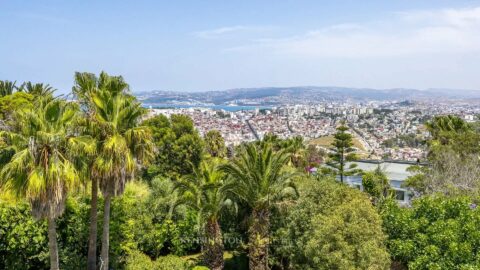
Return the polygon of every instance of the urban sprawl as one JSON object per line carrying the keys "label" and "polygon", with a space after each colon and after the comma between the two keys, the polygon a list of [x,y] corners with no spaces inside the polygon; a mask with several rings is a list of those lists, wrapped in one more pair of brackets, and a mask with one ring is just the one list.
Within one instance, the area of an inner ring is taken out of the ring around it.
{"label": "urban sprawl", "polygon": [[355,104],[334,102],[311,105],[287,105],[251,110],[242,110],[234,111],[216,110],[204,107],[150,109],[150,116],[161,114],[168,116],[175,114],[184,114],[190,116],[201,135],[213,129],[220,131],[228,145],[237,145],[241,143],[263,138],[267,134],[273,134],[281,138],[287,138],[295,136],[301,136],[308,142],[327,149],[331,142],[337,126],[343,121],[350,127],[350,132],[354,135],[356,148],[363,158],[370,159],[381,159],[413,161],[419,161],[425,158],[425,146],[424,142],[430,135],[424,126],[425,122],[435,115],[452,114],[458,115],[467,121],[475,121],[480,111],[479,107],[466,103],[457,102],[435,103],[405,101],[401,102],[372,102],[364,104]]}

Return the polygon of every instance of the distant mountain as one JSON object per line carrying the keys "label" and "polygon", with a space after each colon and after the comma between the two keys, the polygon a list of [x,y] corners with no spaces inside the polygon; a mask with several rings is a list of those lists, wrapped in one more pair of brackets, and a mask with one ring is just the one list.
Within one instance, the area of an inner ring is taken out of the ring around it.
{"label": "distant mountain", "polygon": [[199,104],[236,104],[240,105],[251,104],[286,104],[299,103],[303,104],[312,103],[323,101],[343,101],[347,100],[358,101],[367,101],[376,100],[381,101],[420,100],[443,99],[476,99],[480,98],[480,91],[470,90],[440,89],[429,89],[425,90],[409,89],[400,88],[396,89],[377,89],[363,88],[329,87],[303,86],[301,87],[273,87],[251,88],[244,88],[216,91],[194,92],[185,92],[157,91],[138,93],[137,96],[144,104],[148,105],[178,103]]}

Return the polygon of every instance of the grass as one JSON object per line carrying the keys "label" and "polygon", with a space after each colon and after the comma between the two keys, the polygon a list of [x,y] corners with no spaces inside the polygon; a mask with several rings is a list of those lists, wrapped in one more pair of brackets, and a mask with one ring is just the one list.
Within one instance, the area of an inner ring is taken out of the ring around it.
{"label": "grass", "polygon": [[[330,135],[331,136],[325,136],[310,140],[309,143],[310,144],[318,145],[321,146],[326,147],[330,147],[333,141],[334,141],[334,137]],[[365,151],[365,149],[358,139],[354,137],[353,140],[354,147],[355,147],[363,151]]]}

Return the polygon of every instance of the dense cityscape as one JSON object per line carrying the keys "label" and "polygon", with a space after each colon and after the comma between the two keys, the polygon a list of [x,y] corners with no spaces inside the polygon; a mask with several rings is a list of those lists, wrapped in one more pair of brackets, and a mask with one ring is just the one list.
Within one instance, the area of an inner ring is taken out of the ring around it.
{"label": "dense cityscape", "polygon": [[477,116],[480,112],[480,108],[465,102],[449,102],[445,104],[407,101],[401,102],[385,102],[373,101],[362,105],[350,103],[331,102],[314,105],[289,105],[274,107],[251,108],[251,110],[236,110],[233,105],[228,110],[191,106],[187,108],[174,108],[150,109],[149,116],[161,114],[168,116],[175,114],[185,114],[193,119],[195,126],[202,135],[213,129],[220,131],[227,145],[237,145],[243,142],[250,142],[262,138],[267,134],[274,134],[283,139],[300,136],[319,147],[329,148],[330,140],[340,122],[345,121],[358,143],[357,148],[362,158],[377,160],[384,159],[414,161],[425,159],[426,149],[423,141],[429,138],[429,133],[423,125],[435,115],[442,115],[451,114],[456,115],[468,122],[477,121]]}

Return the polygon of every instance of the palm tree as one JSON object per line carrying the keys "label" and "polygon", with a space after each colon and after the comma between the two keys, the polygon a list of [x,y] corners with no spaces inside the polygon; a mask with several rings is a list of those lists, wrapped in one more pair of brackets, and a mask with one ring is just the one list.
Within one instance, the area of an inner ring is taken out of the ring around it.
{"label": "palm tree", "polygon": [[[80,132],[87,134],[95,139],[97,153],[107,150],[105,143],[118,133],[122,136],[133,134],[132,138],[128,138],[133,158],[141,158],[135,161],[130,155],[128,160],[117,160],[118,162],[132,165],[138,161],[143,161],[147,159],[142,157],[144,151],[152,151],[152,145],[149,138],[149,131],[142,127],[134,129],[143,111],[128,92],[128,86],[121,76],[110,76],[103,71],[98,77],[91,73],[85,73],[76,72],[75,77],[75,84],[72,91],[76,97],[85,116],[79,124]],[[99,183],[102,183],[104,196],[108,194],[112,196],[107,183],[112,180],[112,176],[108,172],[103,164],[100,156],[96,155],[88,157],[90,167],[91,193],[90,223],[87,265],[87,269],[92,270],[97,268],[96,258],[97,252],[97,216]],[[108,264],[108,229],[104,221],[104,232],[102,238],[102,265],[106,268]],[[113,186],[114,193],[122,194],[124,183],[120,183],[120,187]],[[133,145],[132,140],[149,139],[143,144]],[[123,175],[121,181],[125,181],[133,175]],[[105,206],[109,208],[110,201],[106,200]],[[104,153],[107,157],[110,153]],[[103,218],[109,217],[109,214]]]}
{"label": "palm tree", "polygon": [[206,151],[210,154],[211,157],[218,157],[223,158],[226,156],[227,152],[227,148],[226,148],[224,139],[221,134],[218,130],[210,130],[205,134],[204,138]]}
{"label": "palm tree", "polygon": [[46,96],[51,95],[54,93],[55,89],[49,85],[47,84],[39,83],[25,82],[20,86],[18,90],[22,92],[25,92],[34,96]]}
{"label": "palm tree", "polygon": [[93,113],[92,120],[96,128],[97,152],[92,166],[93,174],[98,177],[100,188],[104,198],[104,211],[101,256],[101,269],[108,269],[109,261],[109,234],[110,206],[112,197],[123,193],[126,182],[134,177],[137,170],[137,166],[149,162],[153,157],[154,148],[149,127],[138,125],[145,111],[132,95],[125,94],[128,86],[121,77],[111,77],[102,72],[99,81],[99,89],[91,94],[89,101]]}
{"label": "palm tree", "polygon": [[220,270],[224,268],[223,253],[224,247],[222,237],[222,232],[218,221],[221,211],[226,207],[231,205],[231,201],[227,198],[228,189],[224,182],[225,174],[219,168],[219,161],[215,159],[208,161],[203,161],[198,169],[192,165],[194,171],[192,175],[189,175],[177,180],[175,187],[179,192],[180,196],[178,204],[185,204],[190,206],[199,211],[200,220],[203,225],[202,250],[205,264],[212,270]]}
{"label": "palm tree", "polygon": [[302,136],[296,136],[292,138],[287,140],[286,141],[286,146],[285,144],[286,151],[290,153],[291,155],[291,162],[295,167],[299,168],[303,167],[303,169],[306,165],[306,147]]}
{"label": "palm tree", "polygon": [[15,87],[16,82],[6,81],[1,81],[0,79],[0,97],[2,97],[13,94],[17,89],[16,85]]}
{"label": "palm tree", "polygon": [[283,150],[277,151],[273,151],[271,145],[266,143],[261,146],[257,146],[253,144],[247,144],[238,158],[220,168],[232,178],[227,188],[232,188],[232,192],[238,199],[243,201],[251,207],[252,211],[250,218],[249,235],[249,269],[256,270],[268,269],[268,253],[270,217],[271,207],[289,198],[293,198],[297,196],[297,192],[293,180],[295,173],[288,172],[283,168],[289,161],[290,155]]}
{"label": "palm tree", "polygon": [[38,219],[47,218],[51,269],[59,269],[59,263],[55,219],[63,213],[67,192],[76,187],[79,182],[79,175],[70,159],[72,151],[86,142],[86,138],[74,136],[72,125],[79,109],[73,104],[49,97],[44,97],[37,101],[33,109],[25,111],[19,111],[15,117],[17,125],[14,131],[4,131],[0,133],[3,138],[15,149],[15,153],[8,163],[3,167],[0,173],[0,185],[20,197],[26,198],[31,206],[33,216]]}
{"label": "palm tree", "polygon": [[[92,94],[99,91],[98,80],[95,74],[75,72],[75,84],[72,90],[80,105],[83,112],[84,116],[78,124],[81,133],[91,135],[96,141],[97,146],[99,139],[99,133],[93,121],[94,109],[91,105],[93,104],[92,99]],[[97,211],[98,207],[98,180],[94,170],[89,170],[89,178],[91,181],[91,199],[89,233],[88,247],[87,264],[87,270],[97,270],[97,238],[98,230],[97,225],[98,215]],[[95,156],[87,156],[89,167],[92,168]]]}

